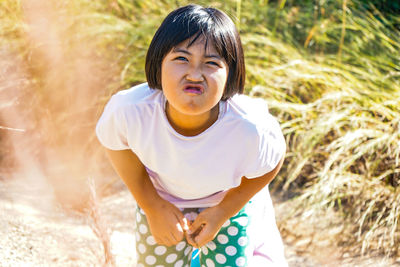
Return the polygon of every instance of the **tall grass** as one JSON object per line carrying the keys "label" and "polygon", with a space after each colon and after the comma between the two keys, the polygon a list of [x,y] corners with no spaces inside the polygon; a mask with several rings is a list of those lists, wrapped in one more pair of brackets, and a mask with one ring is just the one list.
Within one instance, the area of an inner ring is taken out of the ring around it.
{"label": "tall grass", "polygon": [[[389,19],[371,6],[368,10],[358,1],[321,1],[232,1],[202,1],[198,3],[220,8],[227,12],[238,24],[246,53],[248,81],[246,87],[246,93],[267,99],[272,112],[279,117],[288,145],[287,157],[283,172],[273,183],[274,190],[281,190],[291,198],[293,210],[287,214],[300,219],[307,215],[332,209],[342,214],[344,222],[356,222],[347,228],[355,234],[359,252],[365,253],[372,248],[391,254],[396,253],[400,237],[399,219],[400,213],[400,145],[400,55],[400,35],[395,25],[400,19],[393,16]],[[178,6],[190,1],[152,1],[101,0],[48,1],[46,18],[54,23],[50,26],[45,24],[46,31],[39,31],[40,20],[29,16],[26,4],[30,1],[17,1],[5,0],[0,3],[1,50],[9,55],[17,55],[21,64],[14,67],[21,70],[19,78],[2,77],[0,81],[0,93],[10,95],[18,91],[18,98],[8,101],[22,117],[30,121],[29,137],[36,145],[33,157],[40,157],[49,170],[49,176],[62,180],[71,180],[69,176],[96,177],[106,170],[105,159],[99,151],[93,133],[94,124],[110,94],[118,90],[145,81],[144,62],[146,50],[156,29],[165,15]],[[24,127],[5,119],[9,112],[1,106],[4,127],[19,129]],[[18,83],[21,77],[25,80],[23,85]]]}
{"label": "tall grass", "polygon": [[[250,89],[250,94],[266,97],[272,110],[281,118],[282,125],[289,147],[286,170],[275,183],[275,187],[299,194],[293,200],[293,209],[289,216],[296,214],[304,218],[315,212],[332,208],[340,212],[348,219],[350,231],[356,233],[354,241],[359,242],[361,253],[365,253],[370,249],[381,249],[389,254],[398,253],[396,244],[400,241],[398,220],[400,216],[400,161],[400,85],[399,81],[400,69],[400,34],[377,10],[375,15],[365,10],[358,10],[355,1],[353,4],[332,10],[327,18],[319,17],[320,23],[311,27],[310,32],[295,38],[285,39],[288,29],[287,25],[282,26],[286,33],[279,34],[278,29],[273,36],[266,26],[258,25],[257,33],[251,32],[242,35],[247,47],[251,52],[247,54],[251,81],[257,85]],[[289,9],[284,16],[288,16],[294,11]],[[346,23],[340,20],[346,17]],[[305,45],[300,47],[302,39]]]}

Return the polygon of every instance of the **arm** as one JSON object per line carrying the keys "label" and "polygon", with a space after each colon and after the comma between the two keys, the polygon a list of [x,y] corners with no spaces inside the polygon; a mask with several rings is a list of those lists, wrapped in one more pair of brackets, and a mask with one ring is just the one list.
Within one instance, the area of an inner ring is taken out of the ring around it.
{"label": "arm", "polygon": [[134,197],[139,206],[145,211],[150,228],[150,230],[157,243],[169,246],[173,245],[182,240],[184,236],[183,229],[187,229],[187,225],[186,220],[180,210],[172,204],[160,197],[157,192],[148,176],[146,169],[137,156],[130,150],[115,151],[107,149],[107,153],[115,170],[124,182]]}
{"label": "arm", "polygon": [[239,212],[248,201],[258,192],[273,180],[279,171],[284,161],[284,156],[282,158],[274,170],[258,178],[250,179],[243,177],[241,183],[238,187],[229,190],[222,201],[218,205],[209,208],[200,213],[189,229],[187,237],[189,243],[196,247],[200,247],[204,245],[215,238],[216,235],[224,223],[230,218]]}

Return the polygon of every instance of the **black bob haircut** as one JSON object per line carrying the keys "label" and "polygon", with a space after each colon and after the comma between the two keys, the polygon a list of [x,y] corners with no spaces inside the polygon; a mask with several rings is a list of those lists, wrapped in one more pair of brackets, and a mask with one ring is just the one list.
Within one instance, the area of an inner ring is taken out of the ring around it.
{"label": "black bob haircut", "polygon": [[204,38],[206,42],[212,44],[220,56],[224,58],[229,68],[227,80],[222,98],[223,101],[228,99],[237,93],[243,93],[245,80],[245,67],[243,50],[239,34],[232,20],[224,13],[214,8],[207,8],[197,5],[187,5],[171,12],[164,20],[156,32],[147,51],[145,67],[146,76],[149,87],[162,90],[161,81],[161,68],[164,57],[177,45],[190,38],[189,46],[200,38]]}

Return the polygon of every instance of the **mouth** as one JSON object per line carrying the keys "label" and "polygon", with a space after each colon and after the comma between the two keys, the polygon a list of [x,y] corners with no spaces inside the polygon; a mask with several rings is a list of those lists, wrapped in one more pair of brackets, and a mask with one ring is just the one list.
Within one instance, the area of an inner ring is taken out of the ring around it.
{"label": "mouth", "polygon": [[197,95],[199,95],[203,94],[204,90],[204,87],[202,85],[192,84],[187,84],[186,86],[185,84],[183,91],[186,93]]}

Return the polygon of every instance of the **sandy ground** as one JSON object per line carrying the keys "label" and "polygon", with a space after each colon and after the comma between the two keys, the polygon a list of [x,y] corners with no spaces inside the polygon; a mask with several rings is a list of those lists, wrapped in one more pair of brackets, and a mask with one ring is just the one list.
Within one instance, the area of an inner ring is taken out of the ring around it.
{"label": "sandy ground", "polygon": [[[117,189],[110,195],[99,200],[97,211],[98,218],[97,227],[90,216],[86,214],[68,211],[54,204],[54,200],[49,187],[35,180],[28,181],[15,179],[8,181],[0,178],[0,267],[34,266],[104,266],[105,256],[101,235],[111,248],[111,255],[115,266],[134,266],[135,259],[134,216],[135,205],[132,197],[123,185],[117,185]],[[286,255],[290,266],[305,266],[309,267],[320,266],[400,266],[400,261],[395,262],[382,258],[360,258],[334,253],[338,249],[319,246],[310,247],[310,236],[295,234],[288,229],[282,229],[286,247]],[[277,202],[276,206],[278,217],[284,206]],[[102,230],[96,235],[99,225],[106,225]]]}

